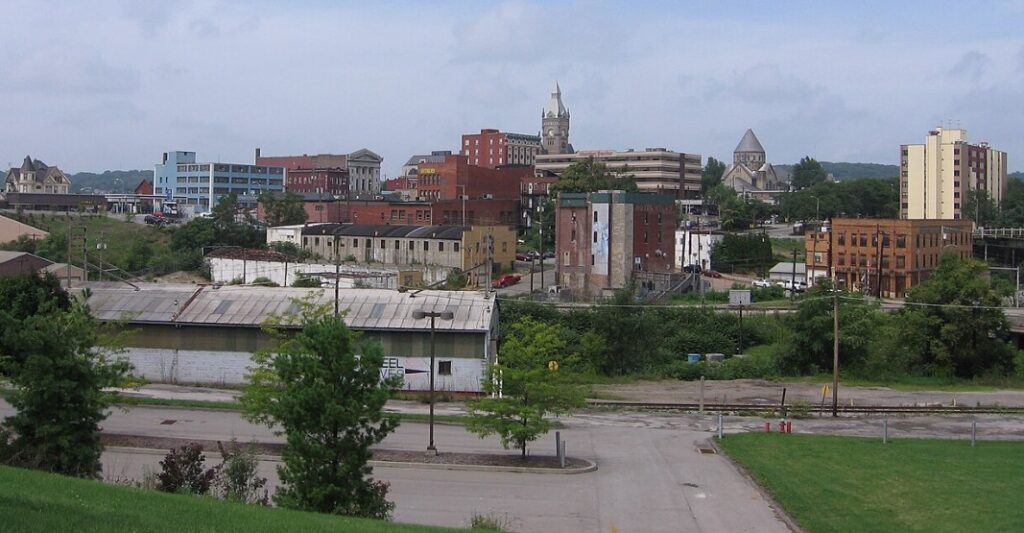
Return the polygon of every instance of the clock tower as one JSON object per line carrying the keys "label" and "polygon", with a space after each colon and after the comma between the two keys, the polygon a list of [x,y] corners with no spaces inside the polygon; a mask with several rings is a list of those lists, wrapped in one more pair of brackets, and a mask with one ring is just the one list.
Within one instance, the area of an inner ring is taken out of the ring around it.
{"label": "clock tower", "polygon": [[542,125],[541,136],[544,153],[549,154],[556,154],[573,153],[573,149],[569,141],[570,112],[563,104],[559,85],[557,81],[548,103],[542,112]]}

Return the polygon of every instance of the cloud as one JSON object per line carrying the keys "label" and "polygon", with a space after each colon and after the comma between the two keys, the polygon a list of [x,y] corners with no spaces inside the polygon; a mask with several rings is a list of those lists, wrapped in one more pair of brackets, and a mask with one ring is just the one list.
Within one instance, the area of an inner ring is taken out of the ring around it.
{"label": "cloud", "polygon": [[7,73],[0,77],[0,92],[58,96],[73,95],[93,96],[135,93],[139,88],[139,74],[134,68],[114,64],[108,61],[95,48],[61,40],[44,40],[43,44],[19,53],[11,53],[0,61],[0,71]]}
{"label": "cloud", "polygon": [[976,50],[972,50],[965,53],[961,58],[947,73],[948,77],[956,79],[964,79],[974,82],[978,82],[985,75],[992,63],[991,59],[987,55]]}

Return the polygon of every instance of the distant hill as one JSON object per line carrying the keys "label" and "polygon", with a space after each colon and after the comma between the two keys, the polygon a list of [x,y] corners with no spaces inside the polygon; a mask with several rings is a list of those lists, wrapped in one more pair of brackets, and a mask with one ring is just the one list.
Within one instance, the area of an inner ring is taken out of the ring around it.
{"label": "distant hill", "polygon": [[1008,178],[1013,179],[1024,180],[1024,172],[1018,171],[1017,172],[1013,172],[1008,174]]}
{"label": "distant hill", "polygon": [[[871,178],[893,178],[899,176],[898,165],[893,165],[870,163],[855,163],[819,161],[826,172],[831,174],[836,178],[840,180],[848,179]],[[775,165],[776,170],[788,177],[794,165],[781,165]]]}
{"label": "distant hill", "polygon": [[69,176],[71,182],[70,193],[87,193],[132,192],[143,179],[153,180],[153,170],[116,170],[114,171],[106,171],[100,174],[85,172],[76,173]]}

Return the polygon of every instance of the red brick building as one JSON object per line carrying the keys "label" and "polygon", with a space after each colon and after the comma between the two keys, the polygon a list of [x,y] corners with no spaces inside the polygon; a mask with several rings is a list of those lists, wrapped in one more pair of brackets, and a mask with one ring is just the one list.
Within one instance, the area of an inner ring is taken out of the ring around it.
{"label": "red brick building", "polygon": [[460,154],[468,158],[469,164],[489,168],[495,168],[506,165],[522,165],[533,166],[536,157],[541,151],[541,140],[539,136],[502,132],[496,129],[482,129],[479,134],[463,134],[462,139]]}
{"label": "red brick building", "polygon": [[262,156],[260,150],[256,149],[255,165],[283,167],[289,170],[289,175],[291,175],[291,171],[298,169],[333,168],[347,169],[348,161],[348,156],[345,154],[319,154],[310,156],[306,154],[299,156]]}
{"label": "red brick building", "polygon": [[336,195],[340,196],[347,195],[349,191],[349,174],[347,169],[341,168],[316,168],[310,169],[301,168],[288,171],[285,187],[286,192]]}
{"label": "red brick building", "polygon": [[[337,199],[330,197],[319,198],[315,195],[306,195],[303,206],[308,216],[308,223],[350,223],[373,224],[436,225],[462,225],[464,219],[466,225],[499,225],[516,226],[519,203],[514,200],[447,200],[435,202],[379,201],[372,201]],[[263,218],[262,207],[257,217]]]}
{"label": "red brick building", "polygon": [[558,196],[556,211],[556,267],[558,283],[572,292],[586,296],[601,296],[627,286],[635,273],[661,274],[672,272],[675,253],[675,204],[673,195],[612,191],[592,193],[563,193]]}
{"label": "red brick building", "polygon": [[[134,191],[134,194],[142,196],[153,196],[153,182],[144,178],[136,187]],[[153,211],[153,199],[149,198],[144,198],[139,200],[139,206],[140,212],[149,213]]]}
{"label": "red brick building", "polygon": [[425,163],[418,165],[417,196],[422,200],[445,200],[458,199],[463,196],[474,199],[518,200],[522,181],[533,176],[533,167],[509,167],[494,169],[471,165],[468,157],[459,155],[445,156],[442,163]]}

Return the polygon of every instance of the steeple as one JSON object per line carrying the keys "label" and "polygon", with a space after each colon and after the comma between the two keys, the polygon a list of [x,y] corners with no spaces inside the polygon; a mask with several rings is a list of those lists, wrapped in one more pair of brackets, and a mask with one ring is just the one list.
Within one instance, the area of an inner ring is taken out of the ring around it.
{"label": "steeple", "polygon": [[763,147],[751,129],[747,129],[739,144],[734,151],[734,165],[744,165],[753,171],[761,168],[766,162],[766,153]]}
{"label": "steeple", "polygon": [[737,147],[734,151],[734,153],[745,152],[754,152],[765,153],[764,149],[754,133],[751,129],[747,129],[745,133]]}
{"label": "steeple", "polygon": [[543,112],[543,117],[557,117],[568,116],[568,112],[561,99],[561,94],[560,87],[557,81],[548,103]]}
{"label": "steeple", "polygon": [[573,149],[569,141],[570,113],[562,102],[560,86],[556,80],[553,91],[547,104],[542,112],[542,124],[541,135],[542,148],[545,154],[557,154],[572,153]]}

